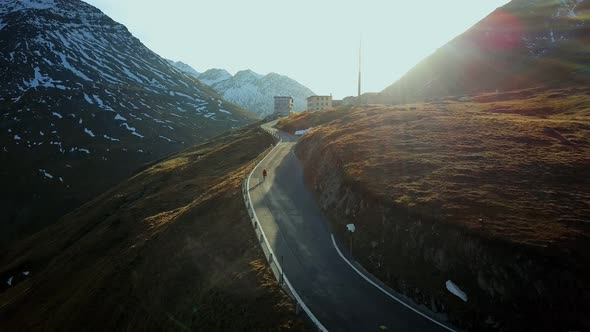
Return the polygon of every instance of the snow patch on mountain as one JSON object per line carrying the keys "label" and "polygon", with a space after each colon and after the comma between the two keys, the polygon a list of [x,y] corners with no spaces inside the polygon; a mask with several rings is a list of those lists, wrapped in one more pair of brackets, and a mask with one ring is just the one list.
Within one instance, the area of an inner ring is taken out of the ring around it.
{"label": "snow patch on mountain", "polygon": [[39,173],[40,171],[46,178],[53,179],[54,176],[50,174],[45,170],[43,169],[39,169]]}
{"label": "snow patch on mountain", "polygon": [[90,130],[86,128],[84,128],[84,132],[89,135],[89,136],[94,138],[95,136],[95,134]]}
{"label": "snow patch on mountain", "polygon": [[114,119],[116,120],[123,121],[127,121],[127,119],[118,114],[117,114]]}
{"label": "snow patch on mountain", "polygon": [[119,142],[120,140],[109,136],[105,134],[106,135],[103,135],[104,138],[111,141],[115,142]]}
{"label": "snow patch on mountain", "polygon": [[87,81],[93,81],[88,76],[79,70],[75,68],[69,63],[65,54],[60,52],[56,52],[59,56],[60,57],[62,66],[81,78]]}
{"label": "snow patch on mountain", "polygon": [[158,137],[160,138],[167,141],[171,143],[174,143],[175,141],[171,139],[161,135]]}
{"label": "snow patch on mountain", "polygon": [[85,93],[84,94],[84,99],[90,104],[94,104],[93,100]]}

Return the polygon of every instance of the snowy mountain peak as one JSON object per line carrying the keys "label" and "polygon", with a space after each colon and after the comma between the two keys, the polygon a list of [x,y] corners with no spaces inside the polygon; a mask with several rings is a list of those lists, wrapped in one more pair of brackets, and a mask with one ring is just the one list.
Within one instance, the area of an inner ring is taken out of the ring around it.
{"label": "snowy mountain peak", "polygon": [[175,61],[168,59],[166,59],[171,65],[180,70],[197,78],[200,74],[199,72],[189,65],[183,62],[179,61]]}
{"label": "snowy mountain peak", "polygon": [[273,72],[271,72],[265,76],[270,79],[276,79],[280,80],[285,79],[291,79],[287,76],[283,75]]}
{"label": "snowy mountain peak", "polygon": [[210,69],[206,71],[198,76],[198,79],[205,84],[211,86],[216,83],[224,81],[228,79],[232,78],[232,75],[224,69],[220,69],[214,68],[215,69]]}
{"label": "snowy mountain peak", "polygon": [[259,74],[249,69],[245,69],[247,70],[242,70],[237,72],[234,76],[237,79],[260,79],[265,76],[260,74]]}

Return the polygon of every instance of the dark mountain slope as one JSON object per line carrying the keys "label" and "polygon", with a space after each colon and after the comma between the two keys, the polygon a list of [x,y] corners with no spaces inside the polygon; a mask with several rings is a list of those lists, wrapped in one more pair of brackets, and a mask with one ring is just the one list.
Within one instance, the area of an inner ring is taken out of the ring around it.
{"label": "dark mountain slope", "polygon": [[252,127],[236,131],[168,158],[148,168],[64,217],[60,221],[14,247],[0,257],[0,331],[141,331],[145,330],[164,331],[198,330],[203,331],[296,331],[305,330],[304,324],[294,315],[294,306],[278,287],[267,267],[248,216],[240,190],[241,182],[259,156],[273,141],[272,137],[259,128]]}
{"label": "dark mountain slope", "polygon": [[0,181],[0,208],[4,213],[0,227],[0,247],[9,240],[42,227],[121,180],[142,164],[171,154],[227,130],[253,121],[253,115],[225,101],[214,91],[191,76],[181,72],[146,47],[122,25],[112,20],[94,7],[78,0],[0,0],[0,145]]}

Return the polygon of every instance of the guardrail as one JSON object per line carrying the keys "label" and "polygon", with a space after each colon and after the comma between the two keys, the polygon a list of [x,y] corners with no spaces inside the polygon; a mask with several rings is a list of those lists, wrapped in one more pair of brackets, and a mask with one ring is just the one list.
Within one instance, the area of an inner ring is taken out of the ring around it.
{"label": "guardrail", "polygon": [[318,320],[301,298],[291,284],[275,254],[264,232],[253,207],[249,190],[249,184],[251,176],[258,167],[278,145],[282,140],[276,133],[263,128],[267,132],[277,139],[275,146],[254,168],[244,180],[242,186],[242,191],[246,207],[249,215],[255,232],[269,265],[279,284],[296,303],[296,311],[298,314],[302,308],[308,320],[315,326],[318,331],[324,332],[328,331]]}
{"label": "guardrail", "polygon": [[277,143],[280,143],[281,139],[280,138],[276,133],[276,132],[268,130],[265,128],[261,128],[265,131],[274,137],[277,141]]}

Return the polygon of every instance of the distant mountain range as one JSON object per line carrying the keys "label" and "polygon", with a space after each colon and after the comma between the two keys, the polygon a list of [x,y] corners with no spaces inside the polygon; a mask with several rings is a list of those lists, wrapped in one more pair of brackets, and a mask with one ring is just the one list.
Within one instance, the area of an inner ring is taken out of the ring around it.
{"label": "distant mountain range", "polygon": [[181,62],[175,62],[169,59],[168,61],[179,69],[198,78],[201,82],[210,86],[227,100],[255,113],[259,116],[263,117],[274,112],[274,96],[285,95],[294,97],[294,110],[298,112],[304,111],[307,107],[306,97],[314,95],[313,91],[294,80],[288,77],[274,73],[266,75],[262,75],[249,70],[240,71],[233,76],[225,70],[221,69],[211,69],[199,74],[195,69]]}
{"label": "distant mountain range", "polygon": [[474,93],[502,91],[533,87],[590,84],[590,1],[576,0],[514,0],[498,9],[467,31],[439,49],[412,69],[399,80],[378,94],[369,94],[365,96],[367,102],[392,103],[429,99],[442,96],[463,95]]}
{"label": "distant mountain range", "polygon": [[256,121],[252,114],[228,102],[212,89],[169,63],[146,47],[122,25],[114,21],[96,8],[78,0],[0,0],[0,106],[2,113],[0,120],[0,153],[2,164],[0,171],[0,205],[3,215],[0,225],[0,247],[5,240],[36,229],[91,198],[129,175],[141,165],[181,150],[231,129]]}

